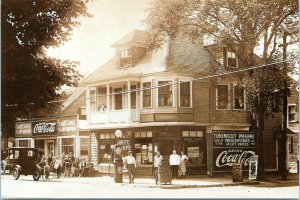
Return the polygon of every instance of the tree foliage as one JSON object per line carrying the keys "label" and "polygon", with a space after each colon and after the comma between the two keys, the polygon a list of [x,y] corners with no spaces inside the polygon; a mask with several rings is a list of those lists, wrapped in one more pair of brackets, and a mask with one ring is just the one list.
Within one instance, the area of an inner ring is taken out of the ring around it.
{"label": "tree foliage", "polygon": [[[239,67],[244,68],[260,65],[266,65],[266,67],[250,70],[245,73],[236,74],[245,85],[247,93],[247,104],[252,112],[257,135],[259,162],[264,164],[263,151],[263,143],[264,117],[269,108],[271,107],[275,96],[283,98],[280,92],[283,89],[288,78],[288,73],[294,73],[295,58],[298,53],[291,50],[287,52],[288,62],[276,62],[283,59],[282,49],[284,32],[288,33],[288,40],[287,45],[298,43],[298,2],[295,0],[276,0],[272,1],[266,0],[174,0],[167,1],[161,0],[155,0],[149,15],[145,21],[147,25],[151,38],[152,49],[158,48],[165,42],[167,37],[173,37],[186,26],[195,28],[185,32],[191,40],[198,39],[202,37],[214,41],[214,45],[207,46],[207,50],[211,53],[211,66],[215,72],[230,70],[221,66],[217,61],[218,55],[223,47],[236,54],[239,62]],[[263,177],[264,166],[260,164],[259,175]]]}
{"label": "tree foliage", "polygon": [[14,120],[20,118],[40,117],[49,114],[59,106],[59,103],[52,103],[50,102],[59,100],[61,87],[65,85],[72,86],[76,86],[81,76],[76,69],[78,63],[73,61],[55,59],[48,57],[45,53],[45,49],[58,46],[69,40],[73,29],[80,24],[78,19],[82,16],[88,16],[86,4],[83,0],[2,0],[1,11],[1,30],[2,56],[1,65],[2,80],[1,89],[2,127],[2,131],[13,134]]}

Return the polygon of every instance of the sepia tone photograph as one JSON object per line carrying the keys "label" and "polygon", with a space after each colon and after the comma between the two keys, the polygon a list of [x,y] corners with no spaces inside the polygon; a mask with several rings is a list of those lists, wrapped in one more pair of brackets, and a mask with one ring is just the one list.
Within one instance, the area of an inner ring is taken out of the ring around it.
{"label": "sepia tone photograph", "polygon": [[1,0],[1,199],[160,199],[164,198],[201,199],[299,199],[299,2],[294,0],[84,0]]}

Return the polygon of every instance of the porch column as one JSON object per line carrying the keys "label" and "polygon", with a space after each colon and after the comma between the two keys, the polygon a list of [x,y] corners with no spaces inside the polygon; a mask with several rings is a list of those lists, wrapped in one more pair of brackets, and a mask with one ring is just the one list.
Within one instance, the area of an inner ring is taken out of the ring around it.
{"label": "porch column", "polygon": [[130,85],[130,81],[127,81],[127,92],[128,90],[127,95],[127,105],[128,113],[127,122],[131,122],[132,121],[131,118],[131,92],[128,92],[131,90]]}
{"label": "porch column", "polygon": [[86,88],[86,119],[89,123],[90,121],[90,88],[88,88],[90,87]]}
{"label": "porch column", "polygon": [[106,115],[107,113],[106,123],[110,123],[110,89],[109,84],[106,84],[107,90],[106,94],[107,96],[106,95],[107,101],[107,106]]}

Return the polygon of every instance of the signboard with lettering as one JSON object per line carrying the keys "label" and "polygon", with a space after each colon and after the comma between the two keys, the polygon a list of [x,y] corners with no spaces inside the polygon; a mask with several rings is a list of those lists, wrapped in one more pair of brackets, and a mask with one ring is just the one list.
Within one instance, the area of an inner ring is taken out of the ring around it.
{"label": "signboard with lettering", "polygon": [[232,166],[233,183],[234,182],[243,182],[242,166],[242,164],[240,163],[234,163]]}
{"label": "signboard with lettering", "polygon": [[29,122],[23,122],[25,123],[21,122],[23,123],[16,123],[16,137],[19,136],[30,136],[32,133],[32,124]]}
{"label": "signboard with lettering", "polygon": [[90,143],[91,151],[91,163],[93,164],[93,168],[96,170],[97,170],[98,160],[98,143],[97,138],[95,134],[96,133],[92,133],[90,137],[90,139],[91,145]]}
{"label": "signboard with lettering", "polygon": [[258,162],[258,156],[256,155],[257,156],[252,156],[250,157],[249,168],[249,179],[252,180],[250,179],[255,179],[257,178]]}
{"label": "signboard with lettering", "polygon": [[250,156],[255,155],[255,134],[252,132],[241,132],[220,131],[212,133],[213,139],[213,163],[214,163],[213,167],[215,172],[220,172],[231,171],[233,163],[241,163],[244,170],[248,170],[249,166]]}
{"label": "signboard with lettering", "polygon": [[70,134],[77,133],[77,122],[76,124],[77,120],[75,118],[71,118],[69,119],[60,119],[58,122],[58,130],[59,134]]}
{"label": "signboard with lettering", "polygon": [[53,135],[51,134],[56,134],[57,132],[57,121],[44,121],[40,122],[33,122],[32,125],[32,132],[34,135],[37,134],[45,134],[45,135],[49,134]]}

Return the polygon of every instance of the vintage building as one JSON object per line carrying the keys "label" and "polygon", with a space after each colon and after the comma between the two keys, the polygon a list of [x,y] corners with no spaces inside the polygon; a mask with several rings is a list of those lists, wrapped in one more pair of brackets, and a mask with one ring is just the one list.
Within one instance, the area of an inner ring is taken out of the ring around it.
{"label": "vintage building", "polygon": [[[114,132],[120,129],[123,133],[122,141],[125,152],[129,149],[133,150],[138,164],[138,173],[151,175],[152,171],[153,157],[158,150],[164,155],[170,155],[174,148],[179,153],[183,150],[190,159],[187,165],[188,174],[210,174],[221,171],[228,171],[228,165],[234,161],[228,160],[221,165],[216,163],[219,156],[237,154],[247,167],[246,159],[255,153],[255,133],[249,131],[250,125],[250,114],[247,110],[244,87],[238,84],[234,76],[229,76],[225,79],[204,78],[209,72],[209,53],[206,49],[202,39],[192,42],[182,34],[178,34],[176,38],[172,38],[160,49],[153,51],[148,49],[147,36],[145,32],[135,30],[112,45],[116,50],[115,56],[109,61],[81,82],[80,87],[87,87],[86,98],[86,112],[89,125],[84,128],[90,130],[93,143],[91,149],[92,161],[100,172],[110,172],[109,166],[113,146],[116,141]],[[229,56],[224,57],[222,63],[233,69],[239,68],[239,64],[233,53],[225,52]],[[266,161],[266,167],[270,169],[276,169],[276,155],[266,151],[266,157],[273,161]],[[270,132],[271,136],[265,134],[266,139],[272,136],[275,142],[274,132]],[[269,148],[276,149],[276,144],[272,143]],[[218,137],[219,141],[213,138]],[[269,142],[265,142],[268,147]],[[233,138],[225,138],[229,136]],[[223,151],[219,151],[222,147]]]}
{"label": "vintage building", "polygon": [[85,106],[85,89],[77,88],[63,104],[61,111],[59,115],[44,118],[24,120],[20,120],[16,122],[15,132],[16,144],[17,147],[31,147],[38,148],[40,153],[46,156],[50,154],[56,156],[71,152],[75,157],[84,158],[89,161],[90,153],[90,137],[89,132],[85,130],[81,130],[81,127],[85,125],[85,108],[81,105]]}

